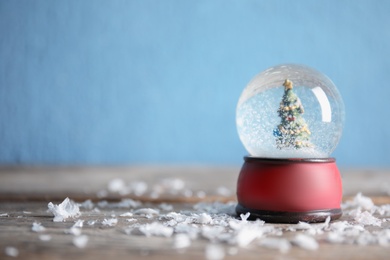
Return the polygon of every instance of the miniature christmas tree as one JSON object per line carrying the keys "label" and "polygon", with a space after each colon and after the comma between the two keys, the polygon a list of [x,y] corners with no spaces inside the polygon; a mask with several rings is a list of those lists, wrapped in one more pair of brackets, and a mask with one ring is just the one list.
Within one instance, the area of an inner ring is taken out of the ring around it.
{"label": "miniature christmas tree", "polygon": [[311,133],[304,119],[301,115],[304,113],[304,109],[298,96],[294,93],[293,88],[293,84],[290,80],[286,79],[283,85],[285,88],[283,97],[278,110],[278,114],[282,121],[274,131],[274,135],[276,136],[276,140],[277,148],[280,149],[289,148],[298,149],[306,147],[311,147],[312,145],[309,140]]}

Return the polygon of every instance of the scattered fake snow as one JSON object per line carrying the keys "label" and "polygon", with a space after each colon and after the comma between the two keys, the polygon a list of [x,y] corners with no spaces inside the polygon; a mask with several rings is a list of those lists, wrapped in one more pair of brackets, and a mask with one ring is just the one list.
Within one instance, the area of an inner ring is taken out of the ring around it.
{"label": "scattered fake snow", "polygon": [[319,244],[318,243],[313,237],[303,234],[299,234],[295,236],[295,237],[292,241],[293,243],[302,248],[308,250],[316,250],[319,248]]}
{"label": "scattered fake snow", "polygon": [[32,226],[32,231],[37,232],[42,232],[46,230],[46,228],[41,225],[41,223],[34,222]]}
{"label": "scattered fake snow", "polygon": [[358,193],[354,198],[352,201],[348,201],[342,204],[342,208],[344,209],[360,207],[360,208],[368,210],[372,209],[374,206],[374,204],[372,200],[368,197],[362,195],[362,193]]}
{"label": "scattered fake snow", "polygon": [[134,213],[136,215],[140,215],[144,216],[148,218],[150,218],[154,215],[158,215],[159,214],[159,210],[158,209],[146,208],[140,208],[142,209],[135,210]]}
{"label": "scattered fake snow", "polygon": [[51,201],[48,205],[48,209],[54,216],[53,222],[62,222],[69,218],[79,217],[80,216],[79,205],[74,202],[68,198],[66,198],[61,204],[57,205],[54,205]]}
{"label": "scattered fake snow", "polygon": [[86,223],[90,226],[91,226],[95,224],[96,222],[96,220],[90,220]]}
{"label": "scattered fake snow", "polygon": [[118,223],[118,219],[114,218],[110,218],[112,219],[104,219],[102,222],[103,225],[106,226],[114,226]]}
{"label": "scattered fake snow", "polygon": [[78,228],[82,228],[84,223],[84,220],[78,219],[80,220],[77,220],[73,226],[73,227]]}
{"label": "scattered fake snow", "polygon": [[39,237],[40,240],[43,241],[50,241],[52,239],[51,235],[45,234],[41,234]]}
{"label": "scattered fake snow", "polygon": [[183,190],[185,187],[185,183],[182,179],[176,178],[166,178],[161,181],[160,185],[163,190],[167,190],[172,191],[170,192],[174,194],[177,193],[179,191]]}
{"label": "scattered fake snow", "polygon": [[94,204],[91,200],[87,200],[83,202],[84,203],[79,204],[79,206],[88,210],[92,210],[94,208]]}
{"label": "scattered fake snow", "polygon": [[383,222],[379,219],[375,217],[370,213],[367,211],[361,212],[360,208],[356,209],[352,215],[354,216],[354,220],[358,223],[364,226],[369,225],[376,226],[380,227],[382,223]]}
{"label": "scattered fake snow", "polygon": [[82,235],[81,234],[81,228],[75,227],[73,225],[70,229],[66,230],[65,231],[66,234],[70,234],[76,236]]}
{"label": "scattered fake snow", "polygon": [[240,247],[246,247],[256,239],[261,237],[263,232],[262,232],[261,228],[246,226],[245,226],[236,231],[236,232],[232,238],[230,239],[230,243],[233,244],[237,245]]}
{"label": "scattered fake snow", "polygon": [[212,224],[212,220],[213,221],[211,216],[206,213],[202,213],[200,214],[194,214],[194,222],[200,224]]}
{"label": "scattered fake snow", "polygon": [[8,256],[13,257],[17,257],[19,255],[19,251],[18,249],[14,247],[9,246],[5,248],[5,254]]}
{"label": "scattered fake snow", "polygon": [[147,191],[148,187],[148,185],[144,182],[140,181],[138,182],[132,182],[130,185],[129,190],[135,194],[137,196],[141,196]]}
{"label": "scattered fake snow", "polygon": [[120,215],[122,217],[129,217],[133,216],[133,213],[129,212],[127,212]]}
{"label": "scattered fake snow", "polygon": [[139,207],[142,203],[138,201],[130,199],[122,199],[120,202],[116,203],[109,203],[108,201],[104,200],[98,202],[97,205],[100,208],[135,208]]}
{"label": "scattered fake snow", "polygon": [[[142,181],[134,181],[127,185],[123,179],[117,178],[112,180],[108,183],[107,188],[108,192],[113,193],[118,193],[121,195],[126,195],[132,193],[137,196],[141,196],[145,194],[148,189],[148,184]],[[102,194],[103,191],[98,192]],[[106,196],[101,196],[104,197]]]}
{"label": "scattered fake snow", "polygon": [[191,240],[189,236],[190,235],[184,234],[178,234],[174,236],[173,248],[178,249],[180,249],[188,247],[191,245]]}
{"label": "scattered fake snow", "polygon": [[[381,219],[375,216],[390,216],[390,205],[375,206],[371,199],[359,193],[354,199],[343,204],[344,215],[352,217],[353,221],[340,221],[330,222],[329,216],[324,223],[311,224],[304,222],[288,225],[281,225],[267,224],[262,220],[248,221],[250,213],[242,214],[236,219],[235,212],[236,203],[199,203],[194,205],[192,210],[173,212],[173,205],[165,204],[156,205],[159,208],[138,208],[144,205],[140,202],[129,199],[125,199],[117,203],[110,203],[106,201],[99,201],[96,209],[91,201],[83,202],[80,207],[99,213],[99,208],[107,208],[111,209],[120,208],[133,208],[134,210],[120,214],[119,217],[135,217],[126,220],[129,226],[124,230],[126,234],[131,235],[157,236],[171,238],[172,248],[182,250],[190,246],[195,239],[205,239],[210,242],[205,249],[205,255],[207,259],[223,259],[226,254],[233,255],[237,254],[238,249],[256,245],[277,250],[282,253],[287,253],[293,245],[297,246],[305,250],[317,250],[319,246],[318,240],[335,243],[390,246],[390,229],[378,229],[386,219]],[[59,205],[48,204],[49,211],[53,213],[55,222],[65,221],[68,217],[76,217],[80,215],[78,205],[67,198]],[[73,241],[74,245],[80,248],[84,248],[88,241],[88,237],[80,234],[85,220],[78,220],[73,226],[68,233],[75,235]],[[175,180],[168,182],[160,187],[162,191],[168,186],[172,187],[177,191],[184,191],[185,186],[180,181]],[[102,226],[115,226],[119,220],[115,218],[116,214],[112,211],[112,218],[102,220]],[[33,223],[32,231],[41,232],[46,229],[39,223]],[[121,189],[122,184],[113,182],[109,188],[110,192]],[[285,232],[296,232],[292,239],[279,238]],[[147,223],[142,224],[138,222],[140,216],[147,218]],[[46,241],[51,240],[50,236],[41,235],[40,239]],[[94,225],[97,220],[88,220],[87,225]],[[230,249],[225,249],[223,245],[230,245]],[[371,226],[371,229],[366,229],[365,226]]]}
{"label": "scattered fake snow", "polygon": [[245,222],[246,220],[247,222],[247,220],[250,216],[250,212],[245,213],[247,214],[240,214],[240,216],[241,220]]}
{"label": "scattered fake snow", "polygon": [[85,248],[87,244],[89,239],[87,235],[82,235],[78,236],[75,236],[73,239],[73,243],[76,247],[81,248]]}
{"label": "scattered fake snow", "polygon": [[221,186],[222,187],[218,187],[216,191],[218,195],[225,196],[223,197],[228,197],[232,195],[232,191],[225,187]]}
{"label": "scattered fake snow", "polygon": [[139,231],[148,237],[153,236],[158,236],[171,237],[173,233],[173,228],[169,227],[167,227],[157,222],[154,222],[150,224],[145,224],[140,226],[139,229]]}
{"label": "scattered fake snow", "polygon": [[159,206],[160,209],[164,211],[171,211],[173,210],[173,206],[169,204],[165,203],[161,203]]}
{"label": "scattered fake snow", "polygon": [[116,178],[112,180],[108,183],[108,191],[113,193],[118,192],[116,193],[127,194],[127,188],[125,183],[124,180],[117,178]]}

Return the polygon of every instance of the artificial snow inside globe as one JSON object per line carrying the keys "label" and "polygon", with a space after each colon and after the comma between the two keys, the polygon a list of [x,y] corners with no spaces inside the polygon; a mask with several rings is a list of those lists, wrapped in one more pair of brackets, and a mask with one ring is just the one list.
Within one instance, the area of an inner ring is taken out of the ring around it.
{"label": "artificial snow inside globe", "polygon": [[245,162],[240,173],[237,188],[238,205],[236,209],[237,213],[250,212],[253,218],[259,218],[272,222],[285,222],[294,223],[299,221],[318,222],[325,221],[327,217],[335,219],[341,216],[340,206],[342,193],[341,179],[334,158],[329,157],[337,145],[342,134],[345,113],[342,99],[335,85],[327,76],[309,67],[295,64],[286,64],[269,68],[256,76],[249,83],[239,99],[236,112],[236,121],[239,137],[249,154],[244,158]]}
{"label": "artificial snow inside globe", "polygon": [[280,65],[269,69],[257,75],[245,88],[239,100],[236,113],[236,123],[240,139],[250,155],[258,157],[287,158],[328,158],[336,147],[341,136],[344,122],[344,106],[340,94],[331,80],[323,74],[306,66],[296,65]]}

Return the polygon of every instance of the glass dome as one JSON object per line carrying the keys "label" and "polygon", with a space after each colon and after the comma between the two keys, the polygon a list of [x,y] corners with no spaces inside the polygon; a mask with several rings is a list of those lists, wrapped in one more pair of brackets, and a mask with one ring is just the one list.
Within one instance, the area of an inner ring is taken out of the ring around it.
{"label": "glass dome", "polygon": [[239,99],[236,112],[236,122],[238,133],[242,143],[251,156],[271,158],[327,158],[335,149],[342,135],[345,113],[343,101],[335,85],[327,76],[309,67],[295,64],[284,64],[267,69],[254,77],[243,91]]}

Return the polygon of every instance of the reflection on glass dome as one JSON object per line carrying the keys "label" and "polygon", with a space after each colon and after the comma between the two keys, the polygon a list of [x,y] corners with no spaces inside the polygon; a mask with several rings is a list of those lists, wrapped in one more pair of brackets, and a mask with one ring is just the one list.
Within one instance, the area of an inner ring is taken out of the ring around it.
{"label": "reflection on glass dome", "polygon": [[240,139],[250,155],[258,157],[287,158],[327,158],[336,147],[341,136],[344,122],[344,104],[337,89],[330,79],[321,73],[306,66],[288,64],[273,67],[257,75],[244,90],[239,100],[236,113],[236,122]]}

